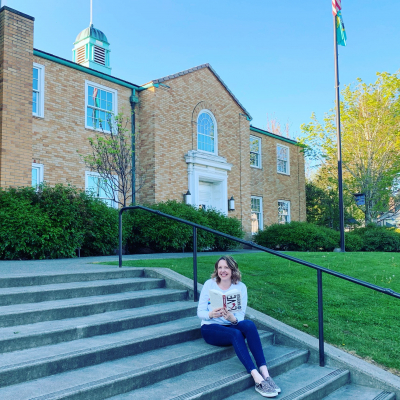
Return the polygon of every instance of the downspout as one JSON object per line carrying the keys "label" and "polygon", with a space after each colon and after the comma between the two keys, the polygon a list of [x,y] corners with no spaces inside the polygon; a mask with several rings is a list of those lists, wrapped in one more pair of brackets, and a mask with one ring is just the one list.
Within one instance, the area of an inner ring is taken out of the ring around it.
{"label": "downspout", "polygon": [[136,164],[135,160],[136,144],[136,128],[135,107],[139,100],[138,96],[136,94],[136,90],[132,88],[132,94],[130,98],[131,110],[131,145],[132,155],[131,153],[132,161],[132,181],[131,185],[132,189],[131,200],[132,205],[136,205],[136,195],[135,191],[136,173]]}

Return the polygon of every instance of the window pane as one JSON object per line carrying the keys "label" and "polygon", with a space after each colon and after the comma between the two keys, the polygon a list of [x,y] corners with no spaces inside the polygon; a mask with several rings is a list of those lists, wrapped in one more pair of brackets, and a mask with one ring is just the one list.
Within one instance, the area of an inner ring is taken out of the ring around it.
{"label": "window pane", "polygon": [[37,68],[33,68],[33,89],[38,90],[38,89],[39,72]]}
{"label": "window pane", "polygon": [[37,187],[39,183],[39,168],[33,167],[32,168],[32,187]]}
{"label": "window pane", "polygon": [[215,152],[215,133],[214,124],[211,116],[206,113],[202,113],[198,119],[198,128],[197,126],[198,134],[198,149],[210,152]]}
{"label": "window pane", "polygon": [[37,102],[38,98],[38,94],[37,92],[33,92],[32,105],[32,112],[36,114],[38,113],[38,106]]}

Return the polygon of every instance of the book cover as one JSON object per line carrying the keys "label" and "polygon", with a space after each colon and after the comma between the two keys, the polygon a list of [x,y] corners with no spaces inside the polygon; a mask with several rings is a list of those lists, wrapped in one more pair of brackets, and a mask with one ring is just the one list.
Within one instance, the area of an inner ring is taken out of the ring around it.
{"label": "book cover", "polygon": [[211,289],[209,292],[211,309],[214,309],[224,307],[229,311],[233,312],[241,310],[241,293],[238,289],[234,289],[223,294],[223,293],[217,290]]}

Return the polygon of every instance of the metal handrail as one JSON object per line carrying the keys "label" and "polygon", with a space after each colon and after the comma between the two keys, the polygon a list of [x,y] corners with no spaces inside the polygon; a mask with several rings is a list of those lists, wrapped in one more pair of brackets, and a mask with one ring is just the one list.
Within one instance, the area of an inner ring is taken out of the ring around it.
{"label": "metal handrail", "polygon": [[319,356],[320,366],[325,366],[324,353],[323,311],[322,273],[322,272],[354,283],[391,296],[400,299],[400,294],[390,289],[381,287],[326,268],[291,256],[259,245],[253,242],[244,240],[224,233],[205,226],[201,225],[143,206],[131,206],[127,207],[122,207],[119,212],[119,267],[122,268],[122,215],[124,211],[131,210],[140,209],[193,227],[193,269],[194,291],[194,301],[198,301],[197,280],[197,228],[214,234],[257,249],[317,270],[318,300],[318,314],[319,336]]}

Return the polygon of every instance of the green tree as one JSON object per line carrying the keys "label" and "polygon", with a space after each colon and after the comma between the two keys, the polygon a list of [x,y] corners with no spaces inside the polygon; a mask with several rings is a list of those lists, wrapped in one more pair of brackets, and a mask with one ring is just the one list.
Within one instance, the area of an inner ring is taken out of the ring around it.
{"label": "green tree", "polygon": [[[339,210],[339,200],[337,184],[338,183],[328,177],[325,179],[317,178],[313,181],[306,181],[306,210],[307,222],[337,230],[339,230],[340,223]],[[344,196],[344,213],[345,225],[354,224],[354,220],[362,219],[363,215],[361,211],[357,209],[351,196]]]}
{"label": "green tree", "polygon": [[[122,112],[118,114],[110,116],[106,122],[99,120],[101,131],[97,131],[94,138],[89,138],[89,143],[91,147],[91,154],[87,155],[80,154],[86,166],[100,175],[102,188],[111,198],[116,198],[117,202],[122,206],[126,206],[129,198],[131,198],[132,186],[132,159],[133,155],[132,142],[132,133],[130,127],[130,118],[125,117]],[[139,174],[135,171],[139,185],[136,185],[135,191],[137,192],[143,186],[145,177],[143,173]],[[110,131],[105,131],[103,126],[107,126]],[[113,196],[115,192],[118,196]]]}
{"label": "green tree", "polygon": [[[366,197],[366,204],[363,208],[366,223],[373,221],[383,212],[389,209],[400,171],[400,73],[390,74],[385,72],[377,74],[378,78],[374,84],[364,84],[360,78],[355,86],[347,85],[342,92],[341,111],[343,175],[344,190],[349,195],[356,193],[364,193]],[[304,136],[300,143],[307,145],[305,151],[306,157],[319,162],[320,171],[316,174],[327,173],[333,178],[337,180],[337,152],[335,114],[335,110],[331,110],[325,116],[321,124],[313,113],[311,123],[301,125]]]}

